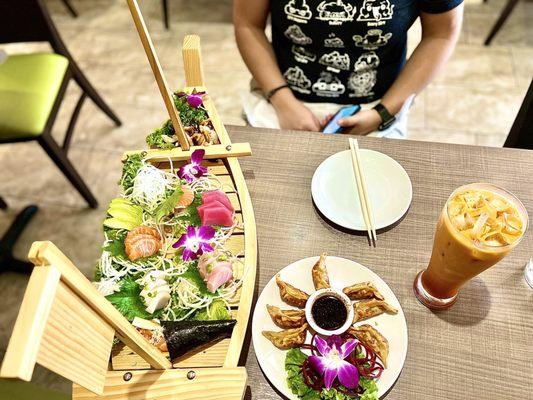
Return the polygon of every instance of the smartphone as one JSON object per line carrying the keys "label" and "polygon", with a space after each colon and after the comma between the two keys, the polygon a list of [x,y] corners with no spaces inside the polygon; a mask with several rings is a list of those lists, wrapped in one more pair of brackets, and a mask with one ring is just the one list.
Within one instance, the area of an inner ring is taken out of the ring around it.
{"label": "smartphone", "polygon": [[330,134],[342,133],[343,127],[338,126],[338,121],[343,118],[351,116],[355,114],[361,110],[361,107],[358,105],[351,105],[342,108],[338,111],[323,129],[323,133]]}

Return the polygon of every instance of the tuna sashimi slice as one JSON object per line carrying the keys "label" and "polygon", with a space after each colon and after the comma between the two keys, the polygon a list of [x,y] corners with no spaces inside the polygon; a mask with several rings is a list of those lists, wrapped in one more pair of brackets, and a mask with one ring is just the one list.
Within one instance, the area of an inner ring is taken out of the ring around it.
{"label": "tuna sashimi slice", "polygon": [[202,221],[204,217],[204,215],[203,217],[205,208],[209,208],[215,206],[222,207],[227,209],[227,207],[225,206],[217,200],[213,200],[208,203],[207,203],[200,205],[197,209],[197,211]]}
{"label": "tuna sashimi slice", "polygon": [[212,202],[213,201],[217,201],[224,205],[224,206],[231,212],[235,211],[228,197],[223,191],[219,190],[212,190],[214,191],[210,191],[203,193],[202,198],[202,204],[208,204]]}
{"label": "tuna sashimi slice", "polygon": [[213,293],[221,286],[233,278],[232,269],[232,264],[229,262],[218,262],[213,269],[209,275],[206,283],[208,291]]}
{"label": "tuna sashimi slice", "polygon": [[203,226],[211,226],[216,225],[229,227],[233,225],[233,212],[229,211],[226,207],[222,205],[218,202],[212,204],[208,204],[201,211],[199,208],[199,213]]}

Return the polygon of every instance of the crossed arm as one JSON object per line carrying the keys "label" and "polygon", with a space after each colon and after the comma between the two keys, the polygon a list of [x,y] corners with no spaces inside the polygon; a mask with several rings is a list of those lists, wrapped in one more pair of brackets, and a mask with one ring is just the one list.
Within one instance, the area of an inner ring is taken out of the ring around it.
{"label": "crossed arm", "polygon": [[[460,33],[463,11],[463,6],[461,5],[449,11],[439,14],[421,13],[422,39],[396,80],[383,97],[381,102],[392,114],[396,114],[409,97],[422,91],[435,77],[452,53]],[[270,0],[234,0],[234,20],[236,40],[242,56],[248,68],[261,87],[266,92],[286,83],[277,64],[273,49],[264,32],[269,11]],[[320,131],[323,124],[293,94],[291,90],[285,89],[277,92],[270,100],[278,116],[281,128]],[[382,121],[375,110],[367,110],[340,121],[340,125],[349,129],[349,133],[362,135],[376,130]]]}

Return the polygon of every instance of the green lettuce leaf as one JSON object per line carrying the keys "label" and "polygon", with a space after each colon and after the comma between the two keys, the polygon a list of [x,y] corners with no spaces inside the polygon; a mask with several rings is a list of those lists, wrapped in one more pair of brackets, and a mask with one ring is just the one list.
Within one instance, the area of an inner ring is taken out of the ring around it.
{"label": "green lettuce leaf", "polygon": [[118,257],[127,258],[125,251],[125,247],[124,243],[126,235],[126,232],[121,232],[117,230],[112,230],[110,229],[106,231],[107,238],[111,241],[106,244],[103,248],[103,250],[109,252],[111,256]]}
{"label": "green lettuce leaf", "polygon": [[133,182],[138,172],[142,165],[142,160],[143,158],[141,154],[133,154],[129,155],[124,163],[122,171],[122,175],[119,183],[120,183],[125,191],[133,186]]}
{"label": "green lettuce leaf", "polygon": [[165,200],[165,201],[158,206],[155,211],[155,217],[157,222],[160,222],[163,217],[172,213],[176,205],[181,198],[183,193],[181,186],[175,189]]}
{"label": "green lettuce leaf", "polygon": [[112,294],[106,297],[124,317],[131,321],[136,317],[147,319],[151,319],[155,316],[146,312],[146,307],[140,296],[141,288],[139,284],[135,282],[133,278],[127,275],[122,281],[120,291]]}
{"label": "green lettuce leaf", "polygon": [[[206,284],[200,274],[197,267],[197,260],[189,265],[187,271],[179,276],[186,279],[197,287],[200,292],[201,296],[213,296],[213,294],[207,290]],[[179,257],[181,256],[176,256]]]}
{"label": "green lettuce leaf", "polygon": [[228,310],[224,302],[219,299],[215,299],[209,306],[202,310],[196,313],[194,319],[199,321],[218,320],[226,320],[231,318]]}
{"label": "green lettuce leaf", "polygon": [[285,362],[285,369],[287,373],[287,383],[292,392],[298,396],[301,400],[379,400],[378,395],[378,388],[375,381],[365,378],[360,378],[360,385],[366,391],[359,397],[349,396],[334,388],[328,389],[324,388],[319,392],[309,387],[305,384],[301,370],[301,366],[308,356],[299,349],[292,349],[287,352]]}

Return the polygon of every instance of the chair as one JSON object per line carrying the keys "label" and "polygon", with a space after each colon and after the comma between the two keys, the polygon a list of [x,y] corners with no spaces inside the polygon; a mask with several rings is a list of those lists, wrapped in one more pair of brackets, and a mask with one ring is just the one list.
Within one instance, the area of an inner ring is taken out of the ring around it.
{"label": "chair", "polygon": [[70,2],[70,0],[62,0],[63,3],[71,15],[72,17],[76,18],[78,17],[78,13],[77,12]]}
{"label": "chair", "polygon": [[[498,19],[492,28],[484,43],[485,46],[489,46],[496,35],[502,27],[520,0],[508,0]],[[485,3],[488,0],[484,0]]]}
{"label": "chair", "polygon": [[162,8],[164,25],[166,29],[169,29],[169,24],[168,5],[168,0],[162,0]]}
{"label": "chair", "polygon": [[[49,42],[55,53],[45,53],[12,55],[0,65],[0,143],[12,143],[36,140],[86,201],[91,208],[97,208],[97,201],[67,157],[67,153],[78,116],[87,96],[120,127],[121,121],[95,90],[72,57],[58,33],[42,0],[1,0],[0,5],[0,43],[28,42],[43,41]],[[52,137],[51,131],[68,84],[72,78],[78,84],[82,91],[71,118],[61,147]]]}
{"label": "chair", "polygon": [[[28,223],[38,210],[37,206],[31,205],[23,209],[16,217],[11,225],[0,239],[0,273],[9,271],[21,273],[30,273],[33,268],[33,264],[20,260],[14,258],[13,253],[14,245]],[[4,210],[8,207],[6,202],[0,196],[0,209]]]}
{"label": "chair", "polygon": [[523,101],[523,102],[503,147],[519,148],[533,150],[533,79]]}
{"label": "chair", "polygon": [[[175,369],[165,355],[143,337],[87,279],[59,249],[50,242],[35,242],[30,249],[29,257],[34,265],[0,371],[0,378],[17,379],[30,382],[36,362],[41,365],[73,382],[73,399],[111,398],[116,399],[183,399],[211,400],[220,399],[235,400],[242,399],[246,385],[247,375],[244,367]],[[150,369],[108,370],[112,346],[115,336],[147,362]]]}

